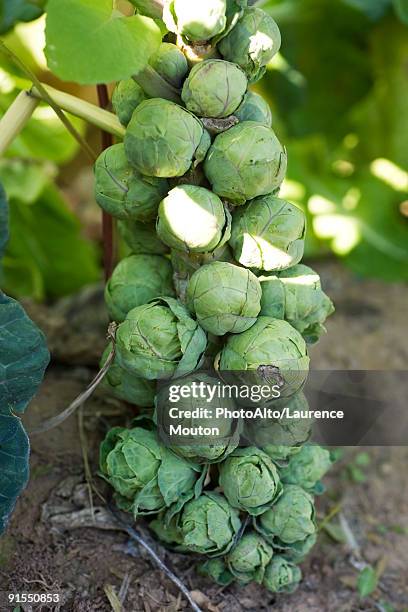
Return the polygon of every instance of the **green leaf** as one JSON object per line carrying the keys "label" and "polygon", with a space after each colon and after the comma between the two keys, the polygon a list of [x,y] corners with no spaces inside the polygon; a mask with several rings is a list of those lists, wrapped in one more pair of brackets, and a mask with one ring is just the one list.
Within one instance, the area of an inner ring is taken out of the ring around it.
{"label": "green leaf", "polygon": [[377,575],[375,571],[371,566],[366,566],[360,573],[358,577],[357,583],[357,587],[360,597],[363,599],[367,597],[373,593],[377,587],[378,581]]}
{"label": "green leaf", "polygon": [[2,184],[0,182],[0,261],[3,256],[6,245],[8,241],[9,236],[8,225],[8,206],[6,194]]}
{"label": "green leaf", "polygon": [[399,18],[404,24],[408,25],[408,1],[406,0],[393,0],[394,10],[395,8],[396,13]]}
{"label": "green leaf", "polygon": [[11,513],[13,511],[17,498],[25,487],[28,481],[29,473],[29,440],[20,420],[16,416],[0,414],[0,536],[5,529]]}
{"label": "green leaf", "polygon": [[29,318],[20,304],[0,291],[0,534],[4,531],[18,496],[27,484],[29,472],[29,443],[27,435],[20,420],[12,412],[23,412],[35,394],[43,378],[45,370],[49,362],[49,354],[43,334]]}
{"label": "green leaf", "polygon": [[158,48],[161,42],[161,30],[152,19],[139,15],[125,17],[113,8],[112,0],[49,0],[47,7],[46,46],[46,55],[49,67],[61,79],[86,84],[107,83],[128,78],[144,69],[148,63],[149,58]]}
{"label": "green leaf", "polygon": [[0,34],[3,34],[13,27],[18,21],[31,21],[38,18],[42,14],[43,10],[41,6],[43,2],[32,0],[0,0]]}
{"label": "green leaf", "polygon": [[58,190],[52,184],[47,184],[35,202],[26,203],[16,197],[10,201],[10,240],[6,252],[3,273],[4,277],[3,288],[10,294],[16,297],[31,296],[38,300],[48,297],[57,297],[73,293],[85,285],[98,281],[100,277],[100,269],[97,250],[94,244],[82,237],[80,223],[71,212]]}
{"label": "green leaf", "polygon": [[23,413],[35,394],[40,384],[49,361],[49,354],[43,334],[26,314],[22,306],[13,299],[0,292],[0,414],[7,415],[13,412]]}
{"label": "green leaf", "polygon": [[0,179],[9,200],[18,199],[27,204],[31,204],[39,198],[49,180],[49,178],[41,166],[18,159],[11,160],[0,160]]}

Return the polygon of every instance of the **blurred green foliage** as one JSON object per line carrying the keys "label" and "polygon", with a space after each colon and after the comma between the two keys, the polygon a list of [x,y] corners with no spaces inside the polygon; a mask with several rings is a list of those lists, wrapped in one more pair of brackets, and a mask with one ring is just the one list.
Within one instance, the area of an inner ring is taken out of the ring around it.
{"label": "blurred green foliage", "polygon": [[[100,264],[97,246],[83,237],[80,223],[72,212],[56,184],[60,166],[69,162],[78,154],[78,145],[50,108],[45,105],[40,105],[25,128],[8,149],[7,156],[0,161],[0,178],[9,199],[9,241],[5,251],[0,278],[0,288],[15,298],[32,297],[37,300],[59,297],[79,290],[82,286],[100,279]],[[29,88],[30,84],[20,70],[11,64],[4,56],[0,55],[0,117],[5,112],[21,89]],[[13,48],[29,67],[39,73],[41,69],[24,40],[25,30],[18,29],[6,37],[6,44]],[[80,132],[84,133],[85,125],[75,117],[68,117]]]}
{"label": "blurred green foliage", "polygon": [[408,220],[407,216],[408,184],[406,145],[408,138],[408,114],[405,106],[408,95],[408,31],[403,22],[408,14],[406,0],[398,0],[393,11],[392,0],[304,0],[300,3],[293,0],[270,0],[262,6],[275,17],[281,29],[283,42],[281,52],[257,88],[269,100],[274,112],[274,126],[288,149],[289,159],[288,180],[284,187],[284,195],[307,210],[309,221],[308,256],[318,256],[330,249],[357,273],[390,281],[408,279]]}
{"label": "blurred green foliage", "polygon": [[30,21],[39,17],[42,13],[45,0],[0,0],[0,34],[3,34],[13,27],[16,22],[23,21],[23,22]]}

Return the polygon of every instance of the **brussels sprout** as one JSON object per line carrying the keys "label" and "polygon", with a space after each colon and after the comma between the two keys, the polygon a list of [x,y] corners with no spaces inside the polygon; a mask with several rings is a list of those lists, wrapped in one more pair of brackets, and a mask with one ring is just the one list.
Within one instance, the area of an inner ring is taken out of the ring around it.
{"label": "brussels sprout", "polygon": [[279,550],[279,554],[281,554],[286,559],[295,563],[300,563],[308,555],[315,545],[317,541],[317,534],[313,533],[305,538],[304,540],[295,542],[291,544],[286,544],[282,542],[277,539],[274,542],[274,550]]}
{"label": "brussels sprout", "polygon": [[171,248],[193,253],[203,253],[210,252],[222,246],[230,237],[231,216],[218,197],[207,189],[193,185],[182,185],[171,190],[167,197],[160,203],[157,224],[157,232],[161,240]]}
{"label": "brussels sprout", "polygon": [[320,493],[322,489],[319,481],[326,473],[330,468],[332,463],[329,451],[319,446],[313,445],[303,446],[300,452],[292,457],[289,462],[288,466],[282,469],[281,474],[282,481],[287,484],[296,484],[311,492]]}
{"label": "brussels sprout", "polygon": [[143,175],[154,177],[174,177],[183,176],[191,167],[195,158],[200,162],[204,157],[209,144],[209,135],[205,132],[202,124],[193,114],[174,103],[160,98],[154,98],[143,102],[137,107],[128,126],[125,138],[125,149],[129,162]]}
{"label": "brussels sprout", "polygon": [[176,250],[171,250],[171,260],[174,272],[173,279],[177,294],[179,298],[184,304],[186,301],[186,294],[189,281],[194,272],[204,265],[216,261],[226,261],[231,263],[234,261],[228,244],[224,244],[210,253],[199,254],[187,253]]}
{"label": "brussels sprout", "polygon": [[113,108],[121,123],[126,127],[129,123],[134,111],[138,105],[146,99],[146,97],[141,87],[131,78],[119,82],[116,86],[112,95],[112,102]]}
{"label": "brussels sprout", "polygon": [[227,567],[223,559],[221,558],[213,558],[201,563],[197,566],[198,573],[204,576],[212,578],[216,583],[222,586],[228,586],[234,581],[234,577]]}
{"label": "brussels sprout", "polygon": [[288,400],[275,400],[267,406],[273,409],[281,411],[286,408],[290,416],[275,420],[261,419],[250,419],[245,422],[245,435],[250,443],[259,447],[274,460],[284,460],[300,450],[299,446],[305,443],[310,438],[312,423],[312,419],[301,417],[303,416],[296,417],[295,412],[309,411],[309,404],[303,392],[299,392],[293,397]]}
{"label": "brussels sprout", "polygon": [[247,80],[243,71],[236,65],[222,60],[210,59],[197,64],[191,71],[183,86],[182,97],[184,103],[189,110],[199,116],[216,118],[229,117],[240,105],[247,89]]}
{"label": "brussels sprout", "polygon": [[158,442],[155,432],[139,428],[129,429],[116,427],[110,431],[101,446],[100,453],[100,467],[103,475],[113,487],[117,494],[117,500],[122,508],[132,511],[135,517],[139,514],[148,514],[158,512],[176,502],[180,496],[192,490],[202,469],[176,456]]}
{"label": "brussels sprout", "polygon": [[233,575],[242,584],[247,584],[252,581],[262,583],[266,567],[272,559],[273,553],[272,548],[259,534],[252,532],[243,535],[231,552],[227,555],[226,560],[227,565],[230,571]]}
{"label": "brussels sprout", "polygon": [[273,386],[278,384],[281,388],[281,397],[286,397],[290,391],[291,396],[301,388],[306,379],[309,366],[309,359],[305,342],[300,334],[286,322],[268,317],[261,316],[250,329],[240,334],[228,337],[224,347],[217,358],[217,365],[220,371],[254,371],[252,379],[247,372],[243,377],[246,384],[251,380],[256,384],[269,384]]}
{"label": "brussels sprout", "polygon": [[[179,381],[183,388],[191,387],[191,397],[182,397],[174,404],[180,417],[170,419],[168,415],[169,407],[170,390],[168,386],[161,387],[156,399],[156,409],[161,427],[167,434],[169,424],[176,426],[180,425],[189,429],[201,426],[207,428],[217,427],[219,431],[219,436],[212,438],[197,434],[192,434],[190,440],[184,435],[182,444],[171,444],[170,448],[178,455],[199,463],[212,463],[219,462],[231,453],[238,446],[240,430],[238,422],[224,417],[216,417],[216,408],[228,409],[232,411],[236,408],[233,399],[215,394],[213,399],[209,402],[210,396],[204,392],[196,391],[198,385],[207,385],[213,388],[222,388],[222,384],[219,379],[210,376],[202,372],[197,372]],[[202,409],[211,410],[211,416],[204,418],[193,416],[194,412]],[[187,413],[188,417],[183,415]]]}
{"label": "brussels sprout", "polygon": [[[114,359],[101,385],[115,397],[124,401],[128,402],[137,406],[146,408],[153,407],[156,390],[155,382],[146,380],[129,373],[119,366],[116,359]],[[108,345],[102,357],[101,364],[101,368],[104,366],[111,351],[111,345]]]}
{"label": "brussels sprout", "polygon": [[220,494],[206,491],[199,498],[188,502],[185,506],[179,520],[179,526],[183,536],[182,545],[189,551],[214,556],[225,554],[231,549],[241,524],[236,510],[230,507],[226,499]]}
{"label": "brussels sprout", "polygon": [[273,130],[257,122],[245,121],[218,135],[209,150],[204,166],[205,173],[212,186],[215,193],[237,205],[243,205],[245,201],[274,191],[280,186],[285,176],[287,163],[286,153],[276,136]]}
{"label": "brussels sprout", "polygon": [[171,546],[180,545],[182,544],[182,536],[178,527],[176,519],[174,518],[170,521],[166,520],[166,514],[160,514],[159,516],[149,523],[149,527],[159,539],[166,544]]}
{"label": "brussels sprout", "polygon": [[169,248],[157,237],[155,223],[146,223],[128,220],[129,221],[119,221],[118,226],[119,232],[125,242],[133,254],[150,254],[163,255],[169,252]]}
{"label": "brussels sprout", "polygon": [[261,78],[265,72],[265,67],[279,50],[281,45],[281,37],[279,29],[272,17],[259,8],[247,8],[238,22],[228,35],[223,38],[219,44],[219,49],[223,57],[227,60],[238,64],[246,73],[250,82],[255,82]]}
{"label": "brussels sprout", "polygon": [[177,89],[180,89],[187,75],[189,70],[187,61],[183,53],[176,45],[169,43],[162,43],[157,52],[150,57],[149,62],[150,66],[166,81]]}
{"label": "brussels sprout", "polygon": [[232,224],[232,232],[230,242],[236,260],[247,267],[270,271],[284,270],[298,263],[303,258],[306,229],[306,219],[302,210],[289,202],[280,199],[270,194],[253,200],[244,207],[235,211]]}
{"label": "brussels sprout", "polygon": [[243,101],[234,114],[241,122],[247,121],[251,121],[259,123],[271,128],[272,124],[272,115],[270,107],[264,98],[255,92],[248,91],[245,96]]}
{"label": "brussels sprout", "polygon": [[293,593],[297,588],[302,576],[300,568],[291,562],[287,560],[282,556],[275,555],[272,560],[266,568],[262,585],[273,593]]}
{"label": "brussels sprout", "polygon": [[286,320],[301,333],[307,342],[311,344],[316,342],[325,331],[324,322],[335,310],[332,302],[322,289],[319,275],[307,266],[299,264],[275,276],[264,276],[260,278],[262,290],[261,314]]}
{"label": "brussels sprout", "polygon": [[256,520],[256,527],[272,545],[277,538],[281,543],[290,544],[304,540],[309,536],[315,534],[316,530],[316,525],[314,520],[315,514],[315,510],[312,496],[309,494],[298,485],[285,485],[282,494],[275,504],[272,509],[266,511]]}
{"label": "brussels sprout", "polygon": [[167,180],[143,176],[131,168],[127,160],[123,144],[116,144],[105,150],[98,158],[95,165],[95,196],[98,203],[106,212],[121,220],[130,220],[150,221],[156,218],[159,203],[168,191],[169,187]]}
{"label": "brussels sprout", "polygon": [[163,19],[167,27],[170,31],[178,34],[189,41],[198,42],[209,40],[224,30],[226,25],[226,12],[227,4],[226,0],[207,0],[204,2],[195,2],[191,0],[165,0],[163,15]]}
{"label": "brussels sprout", "polygon": [[270,458],[262,451],[255,447],[236,449],[220,466],[220,476],[219,481],[225,495],[232,507],[242,510],[253,516],[261,514],[277,501],[282,491],[282,487],[277,469]]}
{"label": "brussels sprout", "polygon": [[172,279],[172,267],[169,260],[159,255],[132,255],[119,262],[105,288],[105,300],[111,319],[117,322],[122,322],[131,310],[146,303],[155,298],[162,296],[174,297],[174,289]]}
{"label": "brussels sprout", "polygon": [[260,284],[256,276],[250,271],[226,262],[214,262],[203,266],[194,273],[189,282],[187,290],[187,305],[190,310],[195,313],[198,321],[205,330],[215,335],[221,336],[227,333],[240,333],[250,328],[255,323],[260,310],[260,301],[261,293]]}
{"label": "brussels sprout", "polygon": [[150,380],[180,376],[192,372],[199,366],[206,348],[207,341],[205,332],[201,328],[191,317],[183,305],[175,299],[162,297],[132,310],[128,313],[125,321],[118,327],[116,334],[116,345],[117,357],[119,365],[130,372]]}

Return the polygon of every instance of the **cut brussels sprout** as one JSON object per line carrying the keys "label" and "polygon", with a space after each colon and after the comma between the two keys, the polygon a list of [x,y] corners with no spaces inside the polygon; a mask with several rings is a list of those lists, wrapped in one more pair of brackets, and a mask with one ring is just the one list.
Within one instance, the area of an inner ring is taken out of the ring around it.
{"label": "cut brussels sprout", "polygon": [[306,229],[306,220],[305,215],[301,209],[294,205],[271,195],[267,195],[253,200],[246,206],[234,211],[230,243],[236,260],[246,267],[269,271],[277,271],[286,269],[297,264],[303,258]]}
{"label": "cut brussels sprout", "polygon": [[192,185],[182,185],[173,189],[160,204],[157,225],[157,232],[161,240],[171,248],[190,253],[204,253],[211,252],[221,247],[230,237],[231,216],[218,196],[205,188]]}

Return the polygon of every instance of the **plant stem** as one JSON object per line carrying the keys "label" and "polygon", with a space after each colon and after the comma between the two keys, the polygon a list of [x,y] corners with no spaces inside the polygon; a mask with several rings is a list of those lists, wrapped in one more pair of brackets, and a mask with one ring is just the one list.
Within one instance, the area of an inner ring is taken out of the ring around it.
{"label": "plant stem", "polygon": [[[125,133],[125,129],[114,114],[107,111],[91,103],[82,100],[70,94],[60,91],[49,86],[43,85],[44,90],[52,97],[55,103],[59,105],[61,109],[92,124],[108,133],[117,137],[123,139]],[[36,87],[33,87],[30,93],[31,96],[39,100],[43,100],[43,97]]]}
{"label": "plant stem", "polygon": [[[103,240],[104,262],[105,281],[107,282],[110,278],[113,272],[115,256],[114,241],[115,227],[113,217],[103,210],[102,213],[102,226]],[[109,95],[107,87],[104,83],[97,86],[98,97],[100,106],[105,110],[109,104]],[[105,150],[114,144],[112,134],[102,129],[102,150]]]}
{"label": "plant stem", "polygon": [[12,50],[7,47],[0,38],[0,51],[25,73],[34,85],[41,96],[42,99],[50,105],[68,131],[76,140],[92,161],[96,156],[87,142],[69,120],[59,106],[55,102],[46,90],[36,75]]}
{"label": "plant stem", "polygon": [[11,144],[24,128],[38,105],[39,101],[32,98],[27,92],[23,91],[17,97],[8,109],[0,121],[0,156],[4,155]]}

